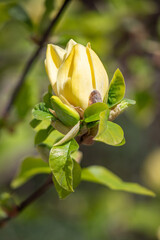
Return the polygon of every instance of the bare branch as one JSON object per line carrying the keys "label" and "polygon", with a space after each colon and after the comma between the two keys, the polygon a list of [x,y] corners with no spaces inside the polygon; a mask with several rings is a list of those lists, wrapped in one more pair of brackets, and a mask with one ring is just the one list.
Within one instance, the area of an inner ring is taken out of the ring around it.
{"label": "bare branch", "polygon": [[49,177],[45,183],[38,189],[25,200],[19,205],[17,206],[15,205],[6,218],[5,218],[1,220],[0,221],[0,227],[2,227],[10,220],[18,215],[27,207],[47,191],[50,186],[53,185],[52,177],[50,175]]}

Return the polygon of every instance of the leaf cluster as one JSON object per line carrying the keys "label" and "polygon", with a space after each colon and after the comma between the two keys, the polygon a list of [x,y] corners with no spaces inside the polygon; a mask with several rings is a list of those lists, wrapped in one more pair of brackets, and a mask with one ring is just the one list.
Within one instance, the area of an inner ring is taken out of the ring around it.
{"label": "leaf cluster", "polygon": [[48,92],[43,96],[43,101],[35,106],[32,112],[33,116],[33,119],[30,124],[36,131],[35,140],[35,145],[41,157],[29,157],[24,160],[19,171],[10,185],[14,188],[19,187],[35,175],[38,174],[52,174],[52,178],[56,189],[60,198],[64,198],[75,190],[81,181],[86,181],[98,183],[106,186],[113,190],[118,190],[153,196],[154,194],[145,188],[137,184],[124,182],[118,177],[106,168],[99,166],[92,166],[83,169],[80,167],[81,155],[79,151],[78,139],[83,140],[82,143],[87,143],[87,139],[91,139],[95,141],[99,141],[112,146],[122,146],[125,142],[124,133],[121,127],[112,121],[129,106],[135,104],[135,101],[124,98],[125,92],[125,84],[123,76],[119,69],[117,69],[110,83],[110,85],[103,102],[98,102],[91,105],[84,111],[83,116],[79,115],[75,108],[65,105],[57,96],[53,96],[51,87],[49,85]]}

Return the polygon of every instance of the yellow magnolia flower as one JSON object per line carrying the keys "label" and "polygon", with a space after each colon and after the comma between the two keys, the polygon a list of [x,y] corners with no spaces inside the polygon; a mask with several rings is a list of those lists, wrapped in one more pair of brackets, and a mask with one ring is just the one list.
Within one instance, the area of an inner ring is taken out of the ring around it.
{"label": "yellow magnolia flower", "polygon": [[93,90],[98,90],[103,100],[108,88],[108,77],[104,67],[98,56],[96,54],[91,48],[89,42],[86,47],[80,44],[77,44],[72,38],[67,44],[66,48],[63,49],[56,45],[48,44],[47,48],[45,64],[47,73],[51,83],[53,89],[55,93],[63,102],[76,107],[81,107],[84,111],[88,106],[89,96]]}

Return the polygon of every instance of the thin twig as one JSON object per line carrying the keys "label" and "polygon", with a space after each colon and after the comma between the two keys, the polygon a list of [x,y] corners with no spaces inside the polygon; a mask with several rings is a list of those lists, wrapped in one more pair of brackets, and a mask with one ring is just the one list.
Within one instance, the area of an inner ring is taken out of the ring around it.
{"label": "thin twig", "polygon": [[44,193],[46,192],[51,185],[53,185],[52,177],[50,176],[44,184],[32,194],[25,200],[19,205],[18,206],[14,206],[12,210],[7,217],[1,220],[0,221],[0,227],[2,227],[10,220],[18,215],[27,207],[37,199]]}
{"label": "thin twig", "polygon": [[51,32],[51,30],[55,27],[61,16],[64,11],[71,0],[65,0],[57,14],[51,21],[48,27],[44,33],[40,41],[40,43],[38,47],[33,53],[26,64],[17,84],[14,90],[6,107],[4,110],[2,117],[4,119],[6,119],[16,98],[16,97],[20,90],[25,80],[27,75],[31,69],[31,68],[33,65],[33,64],[39,55],[42,50],[44,44],[48,37]]}

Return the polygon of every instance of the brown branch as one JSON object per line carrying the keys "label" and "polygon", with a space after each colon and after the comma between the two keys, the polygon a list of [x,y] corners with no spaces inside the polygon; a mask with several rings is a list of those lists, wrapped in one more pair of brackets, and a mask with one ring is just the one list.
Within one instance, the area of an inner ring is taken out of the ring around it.
{"label": "brown branch", "polygon": [[27,207],[37,199],[44,193],[46,192],[51,185],[53,185],[52,177],[50,175],[49,177],[45,183],[38,189],[25,200],[19,205],[15,205],[12,209],[13,210],[9,212],[7,217],[1,220],[0,221],[0,227],[2,227],[10,220],[18,215]]}
{"label": "brown branch", "polygon": [[6,107],[4,110],[2,117],[4,119],[6,119],[8,117],[9,111],[10,111],[13,104],[16,98],[16,97],[20,90],[25,80],[27,75],[31,69],[33,65],[33,64],[41,52],[44,44],[48,37],[51,32],[51,30],[55,27],[61,16],[64,11],[68,5],[71,0],[65,0],[57,14],[51,21],[48,27],[44,33],[41,39],[38,47],[33,53],[26,64],[17,84],[14,90]]}

